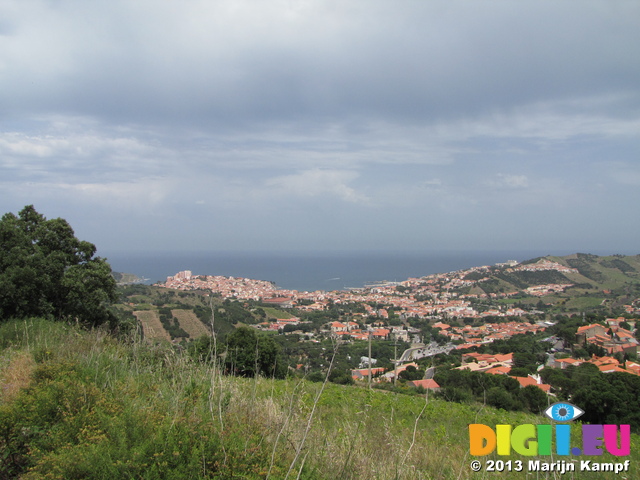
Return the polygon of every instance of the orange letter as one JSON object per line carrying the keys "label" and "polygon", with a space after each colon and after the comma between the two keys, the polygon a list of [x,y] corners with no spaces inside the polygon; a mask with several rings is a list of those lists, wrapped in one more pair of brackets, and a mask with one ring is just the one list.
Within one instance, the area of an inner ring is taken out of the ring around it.
{"label": "orange letter", "polygon": [[470,446],[470,454],[474,456],[482,456],[490,454],[496,448],[496,434],[492,428],[483,424],[469,424]]}

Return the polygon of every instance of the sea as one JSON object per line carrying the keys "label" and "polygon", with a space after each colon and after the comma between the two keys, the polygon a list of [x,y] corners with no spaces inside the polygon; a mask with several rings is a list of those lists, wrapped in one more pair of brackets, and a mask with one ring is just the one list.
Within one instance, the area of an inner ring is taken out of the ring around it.
{"label": "sea", "polygon": [[537,252],[490,252],[477,252],[413,253],[375,252],[304,254],[272,253],[237,253],[215,252],[193,253],[125,253],[101,254],[110,264],[113,271],[134,274],[144,279],[144,283],[153,284],[184,270],[190,270],[193,275],[218,275],[270,281],[280,288],[301,291],[317,291],[348,290],[382,282],[400,282],[412,277],[421,277],[438,273],[445,273],[477,266],[491,265],[512,260],[522,261],[550,254]]}

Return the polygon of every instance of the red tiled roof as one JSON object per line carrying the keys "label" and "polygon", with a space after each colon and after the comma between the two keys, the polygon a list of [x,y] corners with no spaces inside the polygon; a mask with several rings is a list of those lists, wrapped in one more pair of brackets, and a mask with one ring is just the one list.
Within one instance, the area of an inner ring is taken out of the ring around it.
{"label": "red tiled roof", "polygon": [[494,367],[486,371],[485,373],[492,374],[503,374],[505,375],[509,373],[511,369],[511,367],[503,366],[497,366],[499,367]]}
{"label": "red tiled roof", "polygon": [[516,379],[520,384],[521,388],[532,385],[541,388],[544,392],[549,392],[551,386],[547,384],[538,384],[536,380],[530,377],[511,377]]}
{"label": "red tiled roof", "polygon": [[441,387],[432,379],[424,379],[422,380],[416,380],[408,382],[406,383],[409,385],[416,387],[422,387],[425,389],[436,389]]}

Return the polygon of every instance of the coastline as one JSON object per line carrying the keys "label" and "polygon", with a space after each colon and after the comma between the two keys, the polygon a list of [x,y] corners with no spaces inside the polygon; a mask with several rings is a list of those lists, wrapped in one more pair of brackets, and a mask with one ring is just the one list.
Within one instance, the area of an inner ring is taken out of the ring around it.
{"label": "coastline", "polygon": [[483,265],[491,265],[513,259],[520,261],[540,256],[540,252],[456,252],[412,254],[388,252],[319,254],[228,253],[220,252],[192,253],[117,254],[106,256],[114,271],[130,273],[149,280],[145,283],[164,282],[168,276],[174,275],[177,271],[190,270],[195,275],[215,275],[246,278],[273,282],[278,288],[302,291],[317,291],[348,290],[377,284],[402,281],[437,273],[445,273]]}

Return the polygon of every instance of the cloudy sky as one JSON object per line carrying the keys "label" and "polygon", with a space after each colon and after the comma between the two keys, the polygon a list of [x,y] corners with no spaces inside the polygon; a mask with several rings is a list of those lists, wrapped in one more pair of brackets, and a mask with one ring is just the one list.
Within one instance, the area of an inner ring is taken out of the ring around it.
{"label": "cloudy sky", "polygon": [[398,250],[409,252],[448,250],[538,250],[543,254],[582,252],[640,254],[640,1],[626,1],[284,0],[90,0],[0,0],[0,213],[16,212],[29,203],[46,216],[67,218],[80,238],[96,243],[99,253],[178,250],[279,251]]}

